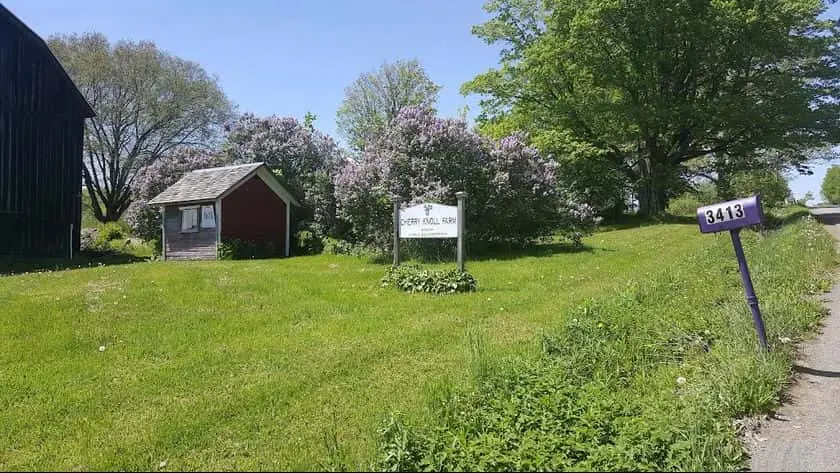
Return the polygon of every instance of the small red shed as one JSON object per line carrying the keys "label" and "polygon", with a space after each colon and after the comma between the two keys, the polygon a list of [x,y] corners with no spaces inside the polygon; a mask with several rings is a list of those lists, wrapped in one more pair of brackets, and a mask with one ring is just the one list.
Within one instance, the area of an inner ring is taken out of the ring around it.
{"label": "small red shed", "polygon": [[235,239],[260,244],[268,244],[281,249],[284,256],[289,256],[290,246],[290,206],[300,205],[282,185],[264,163],[248,164],[196,170],[188,173],[177,182],[150,201],[149,205],[160,206],[162,218],[162,246],[164,259],[217,259],[219,245],[225,239]]}

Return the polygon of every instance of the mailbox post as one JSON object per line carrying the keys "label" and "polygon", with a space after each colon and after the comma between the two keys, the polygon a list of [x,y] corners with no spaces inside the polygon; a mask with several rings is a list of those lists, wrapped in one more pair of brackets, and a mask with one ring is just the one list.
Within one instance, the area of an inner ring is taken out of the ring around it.
{"label": "mailbox post", "polygon": [[697,213],[698,222],[702,233],[714,233],[729,230],[738,263],[747,302],[750,308],[760,344],[764,350],[768,349],[764,324],[761,316],[758,299],[754,290],[740,238],[740,229],[746,226],[760,224],[763,218],[762,208],[758,196],[724,202],[698,208]]}

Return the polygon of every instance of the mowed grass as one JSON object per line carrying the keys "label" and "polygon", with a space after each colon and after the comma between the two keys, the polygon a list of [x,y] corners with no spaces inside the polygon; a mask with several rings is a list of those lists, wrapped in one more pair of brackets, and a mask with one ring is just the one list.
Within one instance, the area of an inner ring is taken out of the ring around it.
{"label": "mowed grass", "polygon": [[492,353],[517,353],[535,349],[538,334],[562,321],[568,310],[587,298],[610,295],[632,278],[655,273],[714,244],[722,236],[700,235],[695,225],[664,224],[599,233],[585,240],[587,250],[571,253],[556,245],[545,245],[528,256],[467,262],[479,285],[478,293],[451,296],[409,295],[379,287],[384,268],[353,257],[325,256],[238,262],[155,262],[0,277],[0,470],[196,470],[317,469],[327,464],[330,439],[337,439],[339,452],[353,468],[366,469],[375,455],[375,431],[388,411],[419,415],[434,383],[469,379],[470,359],[469,333],[479,332]]}

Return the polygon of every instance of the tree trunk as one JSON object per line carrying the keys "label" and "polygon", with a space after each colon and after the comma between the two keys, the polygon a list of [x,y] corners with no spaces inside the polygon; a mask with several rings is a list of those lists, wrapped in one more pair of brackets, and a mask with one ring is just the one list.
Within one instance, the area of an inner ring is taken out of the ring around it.
{"label": "tree trunk", "polygon": [[732,199],[731,179],[732,173],[726,160],[720,160],[715,167],[715,173],[717,177],[715,184],[718,200],[728,200]]}
{"label": "tree trunk", "polygon": [[645,216],[654,216],[663,214],[667,207],[667,182],[665,178],[665,173],[655,159],[649,157],[641,160],[640,173],[640,181],[638,185],[639,214]]}

